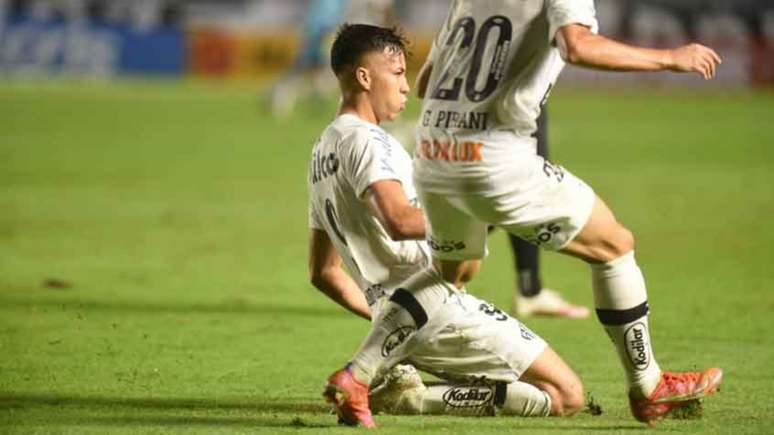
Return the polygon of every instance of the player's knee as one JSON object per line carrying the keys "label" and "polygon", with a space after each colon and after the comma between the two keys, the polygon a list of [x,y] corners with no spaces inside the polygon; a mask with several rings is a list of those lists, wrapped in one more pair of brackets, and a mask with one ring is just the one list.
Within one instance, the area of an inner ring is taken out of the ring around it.
{"label": "player's knee", "polygon": [[583,385],[577,377],[570,380],[565,379],[562,384],[558,385],[554,384],[544,390],[548,393],[552,400],[551,415],[556,416],[570,416],[578,412],[584,406]]}
{"label": "player's knee", "polygon": [[633,233],[625,227],[620,226],[616,236],[613,249],[615,254],[615,258],[619,257],[626,254],[630,252],[634,249],[635,245],[635,241]]}
{"label": "player's knee", "polygon": [[436,268],[440,271],[441,275],[445,281],[452,283],[459,288],[463,287],[468,282],[477,274],[480,268],[480,260],[456,261],[448,261],[442,260],[437,262],[436,263]]}
{"label": "player's knee", "polygon": [[583,406],[582,387],[576,389],[576,387],[567,385],[543,384],[539,388],[545,392],[550,397],[550,409],[549,414],[556,417],[569,416],[575,414]]}
{"label": "player's knee", "polygon": [[619,225],[604,239],[599,260],[606,262],[611,261],[624,255],[632,251],[635,245],[635,240],[631,231],[620,225]]}
{"label": "player's knee", "polygon": [[481,262],[480,260],[472,260],[465,262],[465,265],[462,270],[459,278],[462,283],[466,283],[470,281],[477,275],[480,270]]}
{"label": "player's knee", "polygon": [[439,271],[444,281],[455,284],[456,286],[459,276],[459,272],[455,269],[447,268],[443,268]]}
{"label": "player's knee", "polygon": [[584,405],[583,385],[578,381],[577,384],[566,386],[562,390],[562,416],[569,416],[574,414],[581,410]]}

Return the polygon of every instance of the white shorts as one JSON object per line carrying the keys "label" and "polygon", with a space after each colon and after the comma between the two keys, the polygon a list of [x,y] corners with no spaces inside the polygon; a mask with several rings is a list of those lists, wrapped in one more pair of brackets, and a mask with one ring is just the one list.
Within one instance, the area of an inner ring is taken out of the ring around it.
{"label": "white shorts", "polygon": [[[428,219],[428,242],[436,258],[447,260],[463,260],[484,258],[487,254],[487,237],[489,224],[501,227],[510,233],[541,247],[553,250],[561,250],[577,235],[588,220],[597,197],[591,187],[562,167],[554,164],[537,155],[524,155],[513,168],[498,172],[496,176],[501,179],[509,180],[506,187],[501,186],[492,192],[436,192],[420,179],[415,177],[421,201]],[[513,176],[509,177],[507,171],[511,171]]]}
{"label": "white shorts", "polygon": [[436,336],[421,342],[408,360],[419,369],[451,382],[464,383],[483,381],[495,381],[516,382],[548,345],[545,341],[517,320],[488,303],[469,294],[461,292],[450,296],[443,310],[443,314],[452,320]]}

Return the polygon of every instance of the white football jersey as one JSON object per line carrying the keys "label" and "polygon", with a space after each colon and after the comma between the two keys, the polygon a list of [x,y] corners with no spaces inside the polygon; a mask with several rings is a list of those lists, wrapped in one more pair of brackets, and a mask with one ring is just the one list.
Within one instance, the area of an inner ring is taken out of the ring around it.
{"label": "white football jersey", "polygon": [[[536,141],[532,137],[541,108],[565,64],[556,46],[555,37],[559,28],[576,23],[597,30],[593,0],[453,0],[446,20],[433,43],[429,57],[433,65],[418,124],[415,154],[415,165],[423,186],[438,174],[440,169],[448,171],[452,165],[460,176],[475,175],[484,168],[489,174],[501,164],[512,159],[516,153],[535,152]],[[475,191],[487,186],[468,186]]]}
{"label": "white football jersey", "polygon": [[368,187],[379,180],[396,180],[400,182],[407,197],[416,205],[416,192],[412,179],[412,159],[399,142],[378,126],[351,114],[344,114],[337,117],[326,129],[313,148],[309,171],[309,227],[326,231],[351,275],[371,304],[382,294],[389,294],[397,284],[429,264],[429,249],[424,241],[393,241],[388,234],[377,217],[373,215],[363,197]]}

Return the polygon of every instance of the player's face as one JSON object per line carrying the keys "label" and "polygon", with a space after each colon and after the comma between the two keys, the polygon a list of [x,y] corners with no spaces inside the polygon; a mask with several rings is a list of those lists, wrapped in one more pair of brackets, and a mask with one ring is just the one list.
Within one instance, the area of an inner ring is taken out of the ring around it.
{"label": "player's face", "polygon": [[405,109],[408,94],[410,90],[406,76],[406,61],[403,52],[388,49],[380,53],[370,53],[365,60],[371,76],[370,100],[375,114],[378,121],[390,121],[395,119],[399,113]]}

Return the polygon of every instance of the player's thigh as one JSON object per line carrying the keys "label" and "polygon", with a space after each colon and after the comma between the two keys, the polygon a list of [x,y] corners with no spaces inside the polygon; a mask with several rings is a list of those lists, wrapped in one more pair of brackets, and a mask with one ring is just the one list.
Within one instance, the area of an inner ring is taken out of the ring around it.
{"label": "player's thigh", "polygon": [[563,253],[578,257],[590,262],[607,262],[626,254],[634,248],[634,238],[630,231],[617,221],[612,211],[601,198],[597,197],[590,217],[579,233],[562,249]]}
{"label": "player's thigh", "polygon": [[452,199],[447,196],[433,193],[420,193],[421,201],[428,220],[428,243],[433,252],[433,257],[437,259],[452,262],[462,262],[466,260],[481,259],[487,255],[487,224],[455,205]]}
{"label": "player's thigh", "polygon": [[416,366],[437,376],[455,382],[474,382],[478,380],[513,382],[519,379],[533,364],[547,347],[546,342],[540,337],[516,319],[489,303],[468,294],[459,294],[456,302],[448,305],[459,314],[435,337],[419,345],[410,359]]}

